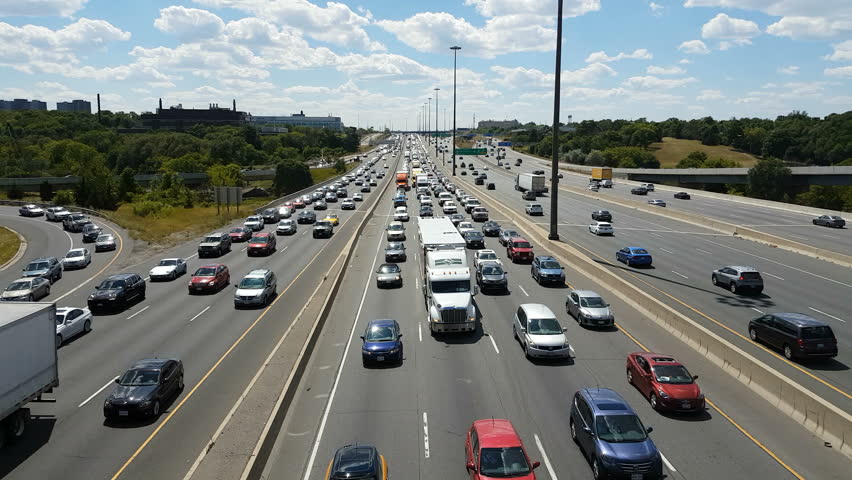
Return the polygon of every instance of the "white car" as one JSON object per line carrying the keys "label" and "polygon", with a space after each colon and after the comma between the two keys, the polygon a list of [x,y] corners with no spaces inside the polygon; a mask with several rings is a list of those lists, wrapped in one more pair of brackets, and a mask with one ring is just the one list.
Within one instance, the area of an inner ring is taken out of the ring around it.
{"label": "white car", "polygon": [[599,236],[602,235],[613,235],[614,233],[613,228],[611,223],[607,222],[598,222],[589,225],[589,232]]}
{"label": "white car", "polygon": [[427,196],[424,196],[423,198],[422,196],[420,202],[421,206],[433,206],[433,203],[431,198]]}
{"label": "white car", "polygon": [[390,167],[385,163],[383,166],[384,169],[388,169]]}
{"label": "white car", "polygon": [[345,199],[341,204],[341,209],[344,210],[355,210],[356,206],[355,202],[351,199]]}
{"label": "white car", "polygon": [[472,220],[477,221],[487,221],[489,218],[488,210],[484,207],[478,206],[471,209],[471,216]]}
{"label": "white car", "polygon": [[587,188],[587,189],[591,191],[598,192],[599,190],[599,185],[596,183],[590,183]]}
{"label": "white car", "polygon": [[46,219],[50,221],[61,221],[71,215],[69,211],[63,207],[49,207],[46,211]]}
{"label": "white car", "polygon": [[567,358],[571,356],[570,346],[565,333],[566,329],[562,327],[554,313],[546,306],[542,304],[522,304],[514,315],[513,322],[513,335],[520,343],[527,358],[536,357],[552,358],[557,357]]}
{"label": "white car", "polygon": [[276,235],[295,234],[297,231],[297,221],[290,219],[283,219],[285,220],[280,220],[276,228]]}
{"label": "white car", "polygon": [[460,234],[465,235],[463,234],[469,231],[474,231],[475,229],[472,223],[467,221],[461,221],[457,226],[457,228]]}
{"label": "white car", "polygon": [[645,188],[648,191],[655,191],[655,187],[654,184],[650,183],[641,184],[641,186]]}
{"label": "white car", "polygon": [[454,202],[450,201],[445,201],[442,207],[442,210],[445,215],[450,214],[454,214],[458,212],[458,210]]}
{"label": "white car", "polygon": [[68,270],[80,268],[84,268],[92,262],[90,251],[86,248],[73,248],[62,258],[63,270]]}
{"label": "white car", "polygon": [[357,202],[358,201],[363,201],[363,195],[359,193],[357,193],[353,195],[352,200]]}
{"label": "white car", "polygon": [[253,231],[259,231],[263,229],[264,225],[262,217],[258,216],[248,216],[244,223],[244,227],[245,227]]}
{"label": "white car", "polygon": [[535,203],[528,203],[525,207],[525,213],[530,216],[541,215],[545,214],[542,207],[541,204]]}
{"label": "white car", "polygon": [[55,324],[56,322],[56,346],[57,348],[71,338],[91,331],[92,316],[91,311],[87,308],[65,307],[58,307],[56,310]]}
{"label": "white car", "polygon": [[486,171],[490,169],[486,166],[484,166],[483,165],[482,170],[485,170]]}
{"label": "white car", "polygon": [[406,207],[400,206],[395,209],[393,216],[394,221],[402,222],[409,221],[409,215]]}
{"label": "white car", "polygon": [[478,271],[479,264],[487,261],[491,262],[495,262],[502,265],[501,261],[498,257],[496,251],[489,249],[483,249],[474,251],[474,269]]}
{"label": "white car", "polygon": [[387,230],[387,241],[404,241],[406,237],[404,224],[398,221],[394,221],[388,225]]}
{"label": "white car", "polygon": [[278,208],[279,216],[281,218],[289,218],[291,217],[293,212],[293,208],[284,206]]}
{"label": "white car", "polygon": [[652,199],[654,200],[649,200],[647,203],[654,206],[666,207],[666,202],[660,199]]}
{"label": "white car", "polygon": [[178,276],[187,273],[187,265],[185,260],[181,258],[166,258],[159,261],[158,265],[152,268],[149,273],[150,278],[152,281],[161,280],[174,280]]}

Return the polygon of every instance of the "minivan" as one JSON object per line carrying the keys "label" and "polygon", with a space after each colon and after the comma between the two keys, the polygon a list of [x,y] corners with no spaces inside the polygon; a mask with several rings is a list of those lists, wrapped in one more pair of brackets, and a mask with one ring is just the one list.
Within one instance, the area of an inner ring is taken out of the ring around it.
{"label": "minivan", "polygon": [[838,352],[837,341],[830,326],[807,315],[798,313],[775,313],[762,316],[750,321],[748,329],[750,338],[754,341],[758,341],[782,350],[786,359],[822,357],[836,357]]}

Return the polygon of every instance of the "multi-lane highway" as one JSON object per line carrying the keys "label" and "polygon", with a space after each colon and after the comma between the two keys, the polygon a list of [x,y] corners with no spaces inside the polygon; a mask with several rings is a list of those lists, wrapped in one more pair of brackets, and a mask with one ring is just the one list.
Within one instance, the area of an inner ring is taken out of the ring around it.
{"label": "multi-lane highway", "polygon": [[[278,237],[277,251],[266,257],[247,257],[243,244],[235,243],[232,251],[219,258],[197,259],[197,241],[186,243],[151,258],[137,258],[108,265],[111,254],[95,254],[96,262],[80,272],[66,272],[46,301],[56,301],[58,306],[84,306],[94,284],[107,275],[121,271],[138,273],[144,277],[159,258],[180,257],[187,259],[190,274],[203,264],[220,263],[228,265],[233,285],[251,270],[262,268],[272,269],[278,277],[278,296],[269,308],[234,310],[232,284],[211,295],[187,295],[187,275],[170,282],[147,282],[147,298],[125,311],[95,315],[91,332],[59,348],[60,387],[54,391],[55,403],[31,403],[34,418],[23,441],[0,452],[0,476],[17,479],[49,478],[108,479],[121,472],[121,478],[181,478],[248,384],[252,373],[259,367],[315,289],[317,281],[327,271],[391,176],[387,176],[363,198],[356,211],[339,211],[333,202],[328,209],[341,217],[332,239],[312,239],[311,225],[299,225],[296,235]],[[158,421],[106,424],[102,412],[103,401],[114,385],[113,379],[139,358],[171,356],[184,360],[186,387]],[[79,234],[68,235],[42,219],[18,218],[14,209],[3,208],[3,222],[23,234],[30,243],[24,259],[45,255],[62,256],[72,244],[79,243]],[[269,224],[263,230],[272,232],[276,224]],[[234,225],[223,226],[222,231],[229,231]],[[359,189],[350,184],[350,193]]]}
{"label": "multi-lane highway", "polygon": [[[620,327],[606,332],[581,328],[563,312],[567,287],[541,287],[530,278],[529,266],[512,264],[495,238],[486,239],[486,247],[497,251],[509,273],[510,293],[505,295],[479,294],[475,300],[481,315],[481,325],[473,335],[430,336],[420,282],[416,220],[409,223],[406,244],[409,256],[401,265],[404,279],[403,288],[379,289],[375,282],[375,267],[384,262],[385,229],[391,210],[391,197],[388,193],[357,245],[355,260],[348,272],[297,397],[282,426],[264,473],[264,479],[323,479],[326,466],[337,448],[350,443],[373,443],[389,461],[392,478],[465,478],[464,438],[473,420],[483,418],[509,418],[518,430],[532,459],[542,462],[538,478],[592,478],[589,466],[569,436],[568,417],[571,396],[578,388],[599,386],[616,389],[636,408],[646,425],[654,426],[653,438],[663,453],[667,478],[842,478],[847,459],[831,451],[799,425],[765,405],[763,400],[615,297],[600,291],[614,307]],[[699,381],[713,406],[699,416],[662,415],[653,411],[643,397],[626,382],[623,371],[626,354],[645,349],[673,354],[703,378]],[[544,303],[557,313],[575,350],[575,360],[562,362],[530,362],[512,335],[511,316],[521,303]],[[402,326],[405,356],[402,365],[373,369],[362,366],[359,337],[370,319],[395,318]],[[518,195],[501,182],[495,194],[508,204]],[[576,288],[590,283],[567,267],[567,283]],[[416,209],[419,203],[409,199],[409,208]],[[515,227],[502,219],[504,228]]]}

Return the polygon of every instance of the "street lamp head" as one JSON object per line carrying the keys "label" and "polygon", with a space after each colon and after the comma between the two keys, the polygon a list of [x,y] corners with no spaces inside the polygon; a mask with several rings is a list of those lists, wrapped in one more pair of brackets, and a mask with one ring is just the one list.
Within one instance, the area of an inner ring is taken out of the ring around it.
{"label": "street lamp head", "polygon": [[453,46],[449,48],[452,50],[459,50],[462,48],[458,46]]}

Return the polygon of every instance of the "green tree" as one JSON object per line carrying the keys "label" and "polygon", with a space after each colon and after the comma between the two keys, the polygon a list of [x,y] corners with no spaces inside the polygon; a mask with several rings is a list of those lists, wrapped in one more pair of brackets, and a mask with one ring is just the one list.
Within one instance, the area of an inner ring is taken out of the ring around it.
{"label": "green tree", "polygon": [[341,158],[339,158],[334,162],[333,167],[335,172],[338,173],[344,173],[346,170],[346,166],[345,161]]}
{"label": "green tree", "polygon": [[708,158],[706,153],[701,151],[694,151],[689,154],[684,159],[680,160],[676,166],[678,168],[702,168],[707,160]]}
{"label": "green tree", "polygon": [[790,169],[784,166],[782,161],[776,158],[760,159],[757,164],[748,170],[748,188],[749,196],[765,199],[778,201],[783,199],[787,190],[792,173]]}
{"label": "green tree", "polygon": [[209,178],[209,182],[213,187],[228,186],[244,186],[244,181],[240,166],[232,163],[227,165],[215,165],[207,169],[207,174]]}
{"label": "green tree", "polygon": [[46,202],[51,202],[54,196],[54,190],[52,185],[46,180],[40,184],[40,197],[41,201]]}
{"label": "green tree", "polygon": [[585,157],[585,164],[592,166],[603,166],[606,161],[606,157],[598,150],[593,150]]}
{"label": "green tree", "polygon": [[629,145],[646,148],[649,144],[659,141],[660,137],[657,131],[649,125],[644,125],[634,130],[630,138]]}
{"label": "green tree", "polygon": [[751,153],[757,155],[761,154],[762,148],[765,140],[768,134],[765,128],[759,127],[747,128],[744,131],[744,142],[746,146],[746,150]]}
{"label": "green tree", "polygon": [[702,133],[701,140],[702,144],[706,145],[711,146],[719,145],[721,141],[721,137],[720,130],[718,124],[714,124],[707,127]]}
{"label": "green tree", "polygon": [[273,181],[273,191],[279,196],[294,192],[311,186],[314,183],[309,170],[305,163],[293,160],[284,160],[276,166],[276,170],[275,177]]}
{"label": "green tree", "polygon": [[60,190],[56,192],[53,200],[55,204],[60,205],[73,205],[75,202],[75,196],[73,190]]}
{"label": "green tree", "polygon": [[135,173],[131,168],[126,167],[122,172],[119,178],[117,194],[118,201],[123,202],[128,202],[132,200],[134,194],[138,192],[139,187],[134,177]]}
{"label": "green tree", "polygon": [[21,187],[14,182],[7,191],[7,195],[10,200],[19,200],[23,199],[25,193]]}

